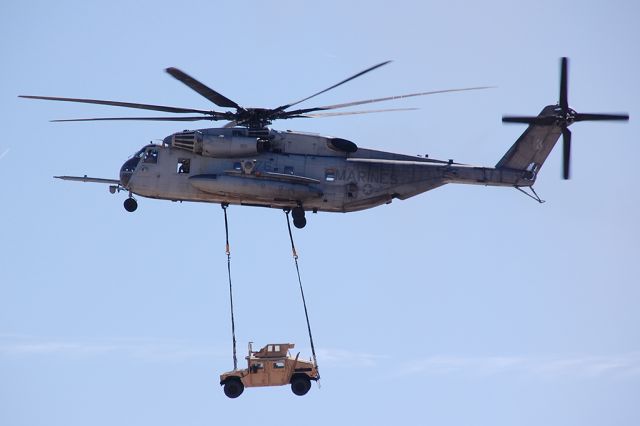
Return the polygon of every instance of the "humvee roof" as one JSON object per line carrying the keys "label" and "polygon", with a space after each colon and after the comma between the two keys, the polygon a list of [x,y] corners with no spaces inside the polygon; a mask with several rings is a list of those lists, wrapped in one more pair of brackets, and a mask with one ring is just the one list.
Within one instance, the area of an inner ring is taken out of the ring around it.
{"label": "humvee roof", "polygon": [[283,343],[279,344],[271,344],[267,345],[258,351],[251,354],[253,357],[260,358],[265,358],[282,357],[286,356],[289,350],[295,347],[295,345],[290,343]]}

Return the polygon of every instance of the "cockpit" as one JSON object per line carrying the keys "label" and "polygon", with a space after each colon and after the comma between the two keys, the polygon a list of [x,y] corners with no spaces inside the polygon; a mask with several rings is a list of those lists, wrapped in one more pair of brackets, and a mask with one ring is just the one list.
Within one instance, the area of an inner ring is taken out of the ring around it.
{"label": "cockpit", "polygon": [[147,145],[138,151],[129,159],[123,164],[120,170],[120,180],[122,185],[126,187],[127,186],[132,175],[141,160],[145,163],[156,164],[158,159],[158,147],[155,145]]}

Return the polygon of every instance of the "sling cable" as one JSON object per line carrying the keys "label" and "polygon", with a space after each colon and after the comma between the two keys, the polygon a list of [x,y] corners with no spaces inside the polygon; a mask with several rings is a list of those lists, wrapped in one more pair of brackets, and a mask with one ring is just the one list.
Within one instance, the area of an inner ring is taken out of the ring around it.
{"label": "sling cable", "polygon": [[[237,357],[235,329],[234,307],[233,302],[233,291],[231,275],[231,262],[229,238],[229,232],[227,212],[228,203],[221,203],[224,214],[226,243],[225,248],[225,252],[227,256],[227,265],[229,288],[231,322],[232,340],[233,356],[234,370],[237,370]],[[318,379],[320,378],[315,347],[312,334],[306,301],[303,288],[298,261],[298,256],[293,238],[289,215],[291,210],[284,210],[287,221],[287,226],[298,279],[299,287],[306,319],[307,327],[314,365],[318,374]]]}
{"label": "sling cable", "polygon": [[226,240],[226,244],[225,249],[227,257],[228,280],[229,284],[230,307],[231,317],[232,342],[233,352],[233,358],[234,370],[237,370],[236,338],[235,333],[234,307],[233,302],[233,296],[231,274],[230,259],[230,252],[229,235],[227,213],[228,203],[221,204],[224,214],[225,230]]}
{"label": "sling cable", "polygon": [[290,217],[289,219],[290,210],[284,210],[286,216],[287,222],[288,231],[291,243],[292,253],[294,259],[299,285],[300,291],[304,309],[308,332],[313,359],[314,364],[318,373],[318,380],[320,379],[320,375],[317,360],[314,343],[312,335],[308,312],[305,297],[301,280],[300,271],[298,261],[298,255],[295,246],[292,234],[290,223]]}

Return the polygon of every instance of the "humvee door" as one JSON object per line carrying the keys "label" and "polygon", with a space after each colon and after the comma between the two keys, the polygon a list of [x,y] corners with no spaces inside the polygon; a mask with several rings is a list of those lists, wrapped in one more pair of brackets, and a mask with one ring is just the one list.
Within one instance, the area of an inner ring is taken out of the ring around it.
{"label": "humvee door", "polygon": [[244,378],[250,383],[246,383],[251,386],[263,386],[268,385],[268,375],[265,369],[264,361],[258,360],[253,359],[249,361],[249,374]]}
{"label": "humvee door", "polygon": [[287,371],[286,364],[286,359],[278,359],[274,360],[269,360],[269,370],[270,378],[269,383],[272,385],[280,385],[288,383]]}

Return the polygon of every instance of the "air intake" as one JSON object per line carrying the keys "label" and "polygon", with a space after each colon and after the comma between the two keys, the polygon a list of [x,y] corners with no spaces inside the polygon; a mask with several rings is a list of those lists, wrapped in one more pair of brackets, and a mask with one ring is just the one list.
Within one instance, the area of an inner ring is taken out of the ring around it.
{"label": "air intake", "polygon": [[202,134],[199,132],[190,131],[192,132],[187,132],[177,133],[173,135],[172,145],[173,147],[182,149],[196,153],[202,151]]}

